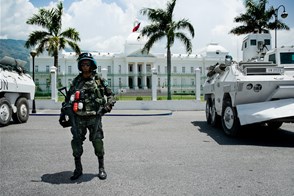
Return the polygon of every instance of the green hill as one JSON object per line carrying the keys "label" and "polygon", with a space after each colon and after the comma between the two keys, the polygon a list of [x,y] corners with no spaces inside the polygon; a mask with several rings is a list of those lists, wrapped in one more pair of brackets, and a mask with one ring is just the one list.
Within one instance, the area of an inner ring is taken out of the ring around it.
{"label": "green hill", "polygon": [[25,69],[28,70],[29,70],[30,52],[30,50],[24,47],[25,41],[23,40],[4,39],[0,39],[0,59],[5,56],[9,56],[14,58],[16,59],[20,59],[25,61],[28,63],[25,65]]}

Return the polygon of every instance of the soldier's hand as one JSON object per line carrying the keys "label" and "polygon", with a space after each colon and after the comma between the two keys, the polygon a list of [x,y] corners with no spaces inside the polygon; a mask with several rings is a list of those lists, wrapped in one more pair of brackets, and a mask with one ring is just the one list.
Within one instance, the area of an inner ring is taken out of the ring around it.
{"label": "soldier's hand", "polygon": [[66,115],[63,113],[61,113],[59,119],[59,123],[63,128],[71,126],[70,121],[66,119]]}

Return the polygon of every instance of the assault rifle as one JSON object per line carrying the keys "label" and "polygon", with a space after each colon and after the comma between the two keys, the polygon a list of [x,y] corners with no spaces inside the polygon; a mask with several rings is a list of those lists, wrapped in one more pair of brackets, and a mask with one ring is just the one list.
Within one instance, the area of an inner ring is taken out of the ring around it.
{"label": "assault rifle", "polygon": [[112,108],[116,102],[115,98],[113,97],[112,96],[102,108],[101,106],[97,112],[97,114],[102,116],[106,113],[107,113],[111,112]]}

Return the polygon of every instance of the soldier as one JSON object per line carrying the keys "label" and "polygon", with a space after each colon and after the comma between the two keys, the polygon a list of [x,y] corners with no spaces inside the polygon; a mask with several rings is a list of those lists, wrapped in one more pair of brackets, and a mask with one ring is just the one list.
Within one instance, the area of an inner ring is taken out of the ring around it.
{"label": "soldier", "polygon": [[63,107],[60,118],[60,124],[65,123],[65,115],[69,113],[73,115],[68,115],[71,119],[71,130],[73,137],[71,143],[75,165],[75,169],[70,179],[75,180],[79,178],[82,174],[83,168],[82,170],[81,158],[83,151],[83,142],[86,138],[85,135],[89,129],[89,139],[93,145],[95,153],[98,159],[99,168],[98,177],[102,180],[106,179],[107,175],[104,168],[104,147],[103,142],[104,134],[103,134],[101,118],[106,112],[110,112],[115,102],[113,94],[106,81],[98,76],[95,71],[97,68],[96,62],[90,53],[81,53],[78,58],[78,68],[81,73],[74,79],[70,88],[66,96],[65,102],[63,103]]}

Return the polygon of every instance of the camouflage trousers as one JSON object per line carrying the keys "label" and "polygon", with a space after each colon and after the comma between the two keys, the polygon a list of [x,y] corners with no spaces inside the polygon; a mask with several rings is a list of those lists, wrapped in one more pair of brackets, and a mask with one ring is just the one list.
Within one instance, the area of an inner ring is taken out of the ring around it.
{"label": "camouflage trousers", "polygon": [[73,137],[71,143],[72,150],[73,152],[73,156],[76,158],[81,157],[83,153],[83,142],[85,141],[86,137],[85,138],[88,129],[89,133],[89,139],[92,143],[94,150],[96,156],[103,157],[104,153],[104,146],[103,142],[104,134],[103,135],[101,116],[91,116],[83,117],[77,116],[76,119],[76,123],[77,127],[75,128],[71,128],[71,130]]}

